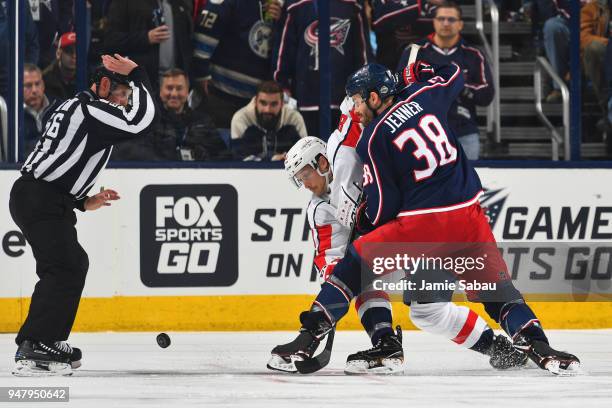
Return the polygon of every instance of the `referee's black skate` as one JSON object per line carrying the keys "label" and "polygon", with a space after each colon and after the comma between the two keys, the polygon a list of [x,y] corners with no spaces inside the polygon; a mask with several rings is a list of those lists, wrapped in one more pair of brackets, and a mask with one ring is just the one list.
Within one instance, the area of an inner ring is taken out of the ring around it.
{"label": "referee's black skate", "polygon": [[19,346],[15,356],[15,366],[11,374],[18,376],[65,376],[72,375],[72,370],[81,366],[82,353],[80,349],[71,347],[68,343],[61,341],[51,343],[36,341],[25,340]]}
{"label": "referee's black skate", "polygon": [[293,373],[297,372],[294,362],[297,360],[302,361],[312,358],[321,341],[330,333],[333,327],[324,317],[322,313],[317,313],[303,312],[300,316],[302,327],[296,339],[289,343],[276,346],[271,352],[271,357],[267,364],[267,368],[274,370]]}
{"label": "referee's black skate", "polygon": [[571,354],[553,349],[550,345],[543,341],[527,339],[526,337],[519,337],[514,343],[514,347],[523,352],[541,368],[550,372],[556,375],[575,375],[580,373],[580,360],[575,356]]}
{"label": "referee's black skate", "polygon": [[353,375],[358,374],[401,374],[404,370],[403,365],[404,357],[402,345],[402,334],[401,327],[397,325],[396,330],[397,334],[388,334],[381,337],[373,348],[355,353],[348,356],[344,373]]}
{"label": "referee's black skate", "polygon": [[502,335],[496,335],[494,338],[490,349],[484,353],[490,356],[489,362],[492,367],[500,370],[523,367],[527,364],[528,358],[527,354],[515,348],[510,340],[506,337]]}

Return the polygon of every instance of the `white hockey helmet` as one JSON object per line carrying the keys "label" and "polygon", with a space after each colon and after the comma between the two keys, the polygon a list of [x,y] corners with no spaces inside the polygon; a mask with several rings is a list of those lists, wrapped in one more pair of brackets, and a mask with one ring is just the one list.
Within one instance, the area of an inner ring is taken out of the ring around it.
{"label": "white hockey helmet", "polygon": [[293,145],[287,153],[284,163],[285,169],[288,172],[290,180],[299,188],[302,186],[302,182],[296,178],[296,174],[306,166],[311,165],[317,172],[320,176],[325,176],[328,184],[329,184],[329,170],[325,173],[321,173],[319,168],[318,161],[320,155],[323,155],[327,160],[326,151],[326,143],[317,137],[312,136],[308,136],[301,139]]}

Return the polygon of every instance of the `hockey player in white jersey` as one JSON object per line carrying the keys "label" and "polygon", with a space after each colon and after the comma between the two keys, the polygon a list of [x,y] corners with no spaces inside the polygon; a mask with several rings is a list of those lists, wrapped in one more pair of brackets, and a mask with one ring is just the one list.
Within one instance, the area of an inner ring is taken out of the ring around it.
{"label": "hockey player in white jersey", "polygon": [[[333,269],[338,260],[343,256],[350,240],[355,212],[359,204],[363,174],[362,164],[354,148],[361,134],[362,127],[352,108],[352,101],[348,98],[341,104],[342,114],[338,129],[330,136],[327,146],[320,139],[312,137],[301,139],[288,152],[285,167],[292,181],[299,187],[303,185],[314,193],[308,207],[308,218],[316,250],[314,263],[322,279],[334,284]],[[477,351],[490,357],[489,362],[494,368],[503,369],[526,364],[527,357],[514,349],[508,339],[502,335],[496,336],[486,322],[471,309],[448,302],[430,303],[411,302],[410,307],[410,316],[414,324],[422,330],[443,336],[464,347]],[[390,302],[387,293],[370,288],[357,297],[355,305],[362,323],[372,340],[373,348],[353,354],[348,357],[345,372],[349,374],[372,373],[393,373],[402,371],[403,351],[401,347],[401,330],[398,326],[397,335],[392,331]],[[277,370],[295,372],[294,360],[309,358],[314,354],[319,341],[309,342],[316,337],[316,328],[308,328],[308,322],[302,321],[303,326],[297,339],[288,344],[275,347],[267,367]],[[315,344],[314,348],[301,346]]]}
{"label": "hockey player in white jersey", "polygon": [[[320,280],[334,284],[333,269],[337,261],[343,257],[348,243],[350,243],[352,214],[361,194],[362,166],[354,148],[361,132],[361,128],[353,128],[349,114],[350,106],[344,104],[342,108],[344,112],[338,129],[330,136],[328,144],[315,137],[304,138],[297,142],[287,154],[285,167],[292,181],[299,187],[303,185],[314,193],[308,206],[307,213],[315,248],[314,264],[319,273]],[[403,352],[401,342],[401,329],[397,327],[397,334],[393,331],[391,306],[388,296],[384,291],[364,290],[356,299],[355,306],[360,319],[374,346],[370,353],[375,349],[378,358],[372,363],[360,353],[351,354],[347,359],[346,372],[351,374],[362,373],[395,373],[403,370]],[[284,355],[282,347],[274,349],[268,367],[283,371],[296,371],[290,355]]]}

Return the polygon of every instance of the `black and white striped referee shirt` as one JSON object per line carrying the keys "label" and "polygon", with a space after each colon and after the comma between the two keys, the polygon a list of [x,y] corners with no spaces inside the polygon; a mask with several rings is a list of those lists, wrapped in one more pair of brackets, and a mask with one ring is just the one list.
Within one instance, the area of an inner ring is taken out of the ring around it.
{"label": "black and white striped referee shirt", "polygon": [[132,97],[131,107],[125,108],[98,97],[89,90],[78,93],[75,97],[66,101],[55,110],[47,122],[43,135],[21,169],[22,174],[31,174],[34,178],[52,183],[80,202],[94,185],[99,174],[106,165],[112,150],[113,144],[145,134],[150,131],[156,115],[156,110],[145,72],[141,67],[136,67],[129,75]]}

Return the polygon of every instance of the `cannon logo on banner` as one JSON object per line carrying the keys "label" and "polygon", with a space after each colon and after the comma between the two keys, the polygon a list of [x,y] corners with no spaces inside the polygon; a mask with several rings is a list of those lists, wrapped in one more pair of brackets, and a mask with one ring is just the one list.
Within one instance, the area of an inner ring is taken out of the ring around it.
{"label": "cannon logo on banner", "polygon": [[226,184],[210,184],[208,185],[148,185],[143,188],[140,195],[140,272],[142,282],[148,287],[179,287],[232,286],[238,279],[238,213],[237,192],[233,186]]}

